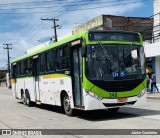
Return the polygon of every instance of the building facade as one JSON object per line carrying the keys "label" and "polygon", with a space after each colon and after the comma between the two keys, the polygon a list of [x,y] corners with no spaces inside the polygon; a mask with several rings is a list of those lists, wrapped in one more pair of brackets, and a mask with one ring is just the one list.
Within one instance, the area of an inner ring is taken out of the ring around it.
{"label": "building facade", "polygon": [[153,42],[159,42],[160,40],[160,13],[159,15],[160,11],[160,0],[154,0],[154,22],[153,35],[154,33],[153,38]]}
{"label": "building facade", "polygon": [[154,19],[153,34],[151,43],[144,43],[145,53],[146,53],[147,61],[146,66],[151,68],[154,73],[156,74],[157,82],[160,89],[160,0],[154,0]]}
{"label": "building facade", "polygon": [[101,15],[91,20],[76,27],[72,29],[72,34],[82,31],[89,30],[121,30],[128,31],[141,32],[144,40],[151,40],[152,38],[153,18],[149,18],[135,17],[126,17],[122,16],[106,15]]}

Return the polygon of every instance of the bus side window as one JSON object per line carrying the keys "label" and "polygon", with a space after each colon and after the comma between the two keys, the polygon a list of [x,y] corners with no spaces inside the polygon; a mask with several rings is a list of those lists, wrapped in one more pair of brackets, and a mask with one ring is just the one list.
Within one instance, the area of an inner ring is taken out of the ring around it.
{"label": "bus side window", "polygon": [[25,76],[26,74],[26,67],[27,69],[26,61],[27,63],[26,59],[22,61],[22,76]]}
{"label": "bus side window", "polygon": [[25,58],[24,63],[24,75],[27,75],[27,60]]}
{"label": "bus side window", "polygon": [[39,56],[40,57],[39,61],[41,62],[39,64],[40,68],[40,74],[43,74],[45,71],[45,54],[44,53]]}
{"label": "bus side window", "polygon": [[24,61],[22,59],[21,64],[21,76],[23,76],[24,72]]}
{"label": "bus side window", "polygon": [[45,54],[45,59],[44,63],[45,67],[45,72],[49,72],[49,64],[50,54],[51,53],[47,52]]}
{"label": "bus side window", "polygon": [[69,59],[70,58],[66,58],[65,60],[65,64],[64,69],[69,69],[70,64]]}
{"label": "bus side window", "polygon": [[56,58],[55,54],[55,50],[53,48],[50,52],[50,57],[49,64],[49,68],[50,70],[48,71],[52,71],[50,72],[55,71],[55,56]]}
{"label": "bus side window", "polygon": [[58,48],[57,50],[56,48],[56,71],[62,70],[61,69],[61,65],[60,60],[62,56],[62,48]]}
{"label": "bus side window", "polygon": [[19,62],[18,65],[18,75],[21,76],[21,62]]}
{"label": "bus side window", "polygon": [[17,76],[17,70],[16,65],[13,65],[12,63],[12,74],[11,72],[12,78],[16,78]]}
{"label": "bus side window", "polygon": [[62,70],[68,70],[70,65],[69,62],[70,64],[69,60],[70,50],[68,46],[68,45],[65,44],[63,47],[56,49],[56,69],[57,71]]}
{"label": "bus side window", "polygon": [[56,60],[56,70],[60,70],[60,61],[58,60]]}
{"label": "bus side window", "polygon": [[62,55],[64,55],[63,59],[64,61],[64,69],[69,69],[70,64],[69,60],[70,50],[68,46],[64,47],[64,51],[63,49],[64,54]]}
{"label": "bus side window", "polygon": [[17,65],[17,71],[16,69],[17,75],[18,78],[19,74],[19,63],[17,61],[16,65],[17,63],[16,67]]}
{"label": "bus side window", "polygon": [[28,58],[26,62],[27,62],[26,65],[26,74],[28,75],[32,75],[32,59],[30,58]]}

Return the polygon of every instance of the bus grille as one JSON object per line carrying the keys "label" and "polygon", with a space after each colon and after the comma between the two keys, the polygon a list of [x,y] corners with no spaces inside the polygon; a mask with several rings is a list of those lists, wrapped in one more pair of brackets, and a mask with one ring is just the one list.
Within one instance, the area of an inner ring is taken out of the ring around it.
{"label": "bus grille", "polygon": [[111,92],[116,92],[129,91],[133,90],[135,88],[144,81],[144,78],[142,79],[129,80],[117,81],[119,80],[115,81],[91,81],[91,82],[100,88],[106,91]]}
{"label": "bus grille", "polygon": [[120,103],[103,103],[104,106],[109,107],[123,106],[126,105],[132,105],[137,101],[131,101],[133,102]]}

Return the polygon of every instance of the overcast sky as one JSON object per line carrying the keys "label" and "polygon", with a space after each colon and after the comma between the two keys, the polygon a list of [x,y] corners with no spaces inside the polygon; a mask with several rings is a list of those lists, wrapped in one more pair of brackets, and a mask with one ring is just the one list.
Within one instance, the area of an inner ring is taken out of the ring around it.
{"label": "overcast sky", "polygon": [[153,15],[153,0],[15,0],[1,0],[0,3],[0,44],[1,42],[0,51],[0,68],[6,67],[7,63],[7,51],[2,47],[6,47],[2,43],[12,43],[12,49],[10,50],[10,54],[11,60],[20,56],[24,55],[26,50],[39,44],[38,40],[45,42],[49,40],[54,34],[53,28],[51,28],[54,24],[50,21],[42,21],[41,18],[55,18],[60,20],[56,23],[62,26],[62,28],[57,30],[58,36],[60,36],[72,31],[72,27],[73,28],[78,25],[98,16],[102,14],[106,14],[122,16],[139,17],[149,17]]}

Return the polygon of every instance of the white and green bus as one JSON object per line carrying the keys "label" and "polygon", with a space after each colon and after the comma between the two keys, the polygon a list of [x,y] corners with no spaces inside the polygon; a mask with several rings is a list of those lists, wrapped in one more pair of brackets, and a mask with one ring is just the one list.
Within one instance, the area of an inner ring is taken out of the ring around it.
{"label": "white and green bus", "polygon": [[69,37],[40,49],[27,54],[12,61],[11,65],[12,67],[12,86],[14,97],[23,101],[25,105],[29,106],[34,102],[38,104],[47,104],[59,106],[63,106],[66,114],[70,116],[73,114],[74,109],[88,110],[107,109],[111,111],[117,111],[120,107],[137,105],[141,105],[145,103],[146,97],[145,86],[146,88],[145,69],[145,59],[144,50],[142,44],[142,37],[140,33],[119,31],[107,31],[95,30],[80,32]]}

